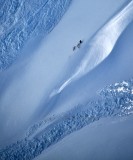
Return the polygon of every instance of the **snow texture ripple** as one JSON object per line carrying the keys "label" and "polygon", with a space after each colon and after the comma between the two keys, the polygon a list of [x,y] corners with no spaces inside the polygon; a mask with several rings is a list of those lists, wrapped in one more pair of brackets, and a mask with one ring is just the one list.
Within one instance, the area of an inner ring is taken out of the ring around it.
{"label": "snow texture ripple", "polygon": [[32,0],[28,1],[22,0],[24,1],[16,0],[7,0],[3,1],[4,0],[0,1],[0,70],[2,70],[8,68],[15,60],[20,53],[22,49],[27,42],[28,41],[37,37],[41,37],[40,39],[45,37],[55,26],[59,21],[68,8],[72,0]]}

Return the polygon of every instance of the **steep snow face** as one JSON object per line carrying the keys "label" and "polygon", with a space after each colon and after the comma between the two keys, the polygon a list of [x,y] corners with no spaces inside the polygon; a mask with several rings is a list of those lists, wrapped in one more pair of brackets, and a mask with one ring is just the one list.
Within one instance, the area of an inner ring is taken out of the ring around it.
{"label": "steep snow face", "polygon": [[[113,83],[117,81],[120,82],[121,80],[131,78],[133,75],[133,65],[132,61],[133,57],[132,51],[133,51],[132,39],[133,27],[133,22],[127,28],[127,25],[132,21],[133,7],[133,0],[115,17],[100,29],[100,28],[114,12],[116,8],[118,9],[121,3],[115,0],[109,0],[108,13],[103,9],[107,7],[107,0],[94,0],[93,2],[80,0],[75,0],[64,17],[53,31],[46,38],[42,43],[42,46],[31,56],[32,53],[23,56],[9,69],[1,73],[0,90],[1,88],[0,99],[0,127],[1,131],[0,136],[0,159],[27,159],[33,159],[49,147],[58,142],[67,135],[82,128],[83,127],[100,119],[109,116],[127,116],[133,113],[133,80],[125,81],[109,86],[100,92],[103,97],[97,96],[97,92],[107,84]],[[79,39],[83,39],[83,43],[80,49],[73,52],[71,47],[76,44]],[[83,16],[82,23],[83,31],[80,32],[80,20],[75,21],[68,19],[72,17],[74,18],[77,13],[79,18]],[[93,19],[89,19],[86,26],[85,23],[88,17],[88,7],[85,6],[90,6],[91,13],[94,15]],[[103,10],[93,14],[96,6],[94,4],[101,6]],[[51,116],[49,119],[45,116],[57,114],[61,114],[51,120]],[[61,86],[50,96],[51,91],[54,91],[55,86]],[[118,4],[115,9],[111,8],[109,4]],[[91,23],[97,26],[92,29],[88,29]],[[29,131],[25,136],[24,132],[33,124]],[[82,12],[78,12],[80,7],[86,8]],[[99,28],[99,31],[90,39],[90,38]],[[98,16],[102,11],[101,20]],[[100,19],[100,21],[93,22],[96,16],[96,20]],[[65,36],[65,43],[61,43]],[[75,35],[72,41],[72,35]],[[84,38],[80,38],[82,34]],[[51,2],[58,2],[56,1],[48,1]],[[59,82],[64,82],[63,85]],[[72,30],[74,26],[76,29]],[[65,112],[69,110],[70,112]]]}
{"label": "steep snow face", "polygon": [[83,46],[88,49],[85,50],[87,50],[85,55],[79,63],[79,64],[76,70],[69,79],[64,82],[57,90],[53,91],[53,93],[49,96],[51,97],[57,94],[58,94],[67,86],[72,82],[81,77],[97,66],[100,63],[110,54],[116,43],[119,37],[125,29],[133,19],[133,1],[131,1],[125,8],[102,28],[94,37],[91,41],[87,40],[89,41]]}
{"label": "steep snow face", "polygon": [[54,103],[52,107],[53,107],[53,113],[60,113],[70,109],[74,106],[78,104],[82,104],[83,103],[89,99],[94,98],[95,100],[98,90],[102,88],[106,85],[109,84],[114,83],[118,81],[132,77],[133,73],[132,71],[133,65],[132,61],[133,57],[132,50],[133,52],[132,39],[133,23],[131,23],[123,33],[117,42],[114,48],[109,56],[103,61],[97,67],[87,74],[73,83],[72,83],[65,88],[60,94],[58,94],[53,98],[50,100]]}
{"label": "steep snow face", "polygon": [[[67,66],[70,64],[71,58],[75,58],[78,54],[72,51],[72,47],[81,39],[83,39],[85,43],[87,38],[88,39],[120,8],[126,1],[122,0],[119,2],[115,0],[101,0],[103,1],[96,0],[92,1],[84,0],[80,0],[76,1],[76,0],[71,3],[70,8],[58,25],[54,29],[45,39],[42,43],[39,49],[34,53],[29,50],[23,57],[23,55],[7,70],[1,73],[0,90],[0,124],[1,132],[0,137],[3,141],[8,143],[12,136],[17,133],[23,133],[24,129],[29,125],[30,118],[37,112],[46,113],[47,110],[51,111],[47,105],[43,105],[51,92],[64,76],[65,65]],[[63,8],[55,5],[50,7],[56,11],[57,7],[60,14],[60,7]],[[48,15],[53,17],[53,12],[49,10]],[[58,1],[47,1],[50,5]],[[70,1],[63,2],[62,0],[60,4],[66,4]],[[31,22],[35,22],[34,18],[33,16]],[[40,114],[38,114],[37,119],[40,119]],[[59,18],[56,13],[54,16],[58,18]],[[81,55],[84,54],[82,49]],[[77,62],[75,60],[74,67]],[[54,25],[53,21],[51,21],[52,24]],[[41,30],[39,33],[42,34]],[[55,105],[54,102],[52,107]],[[37,18],[35,18],[38,22]]]}

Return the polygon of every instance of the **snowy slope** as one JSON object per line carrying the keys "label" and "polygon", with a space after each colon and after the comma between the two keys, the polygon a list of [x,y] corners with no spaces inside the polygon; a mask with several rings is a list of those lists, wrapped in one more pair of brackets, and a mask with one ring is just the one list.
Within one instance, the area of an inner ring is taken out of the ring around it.
{"label": "snowy slope", "polygon": [[[75,71],[69,79],[64,82],[60,88],[52,94],[50,95],[53,96],[59,93],[67,86],[74,81],[78,79],[94,68],[100,63],[110,54],[113,49],[116,42],[121,34],[130,23],[133,19],[133,2],[131,2],[128,6],[124,8],[121,12],[110,21],[97,33],[96,32],[96,36],[94,36],[90,42],[88,41],[84,47],[85,47],[84,52],[88,52],[83,54],[85,54],[85,55],[82,60],[80,58],[80,61],[76,71]],[[86,45],[89,44],[89,46]],[[83,52],[82,49],[81,52]]]}
{"label": "snowy slope", "polygon": [[130,117],[122,118],[106,118],[94,123],[91,125],[86,127],[81,130],[74,133],[73,133],[61,141],[57,144],[48,149],[42,154],[36,158],[34,159],[37,160],[68,160],[68,159],[72,160],[76,159],[77,160],[89,160],[87,159],[96,160],[100,160],[98,159],[106,160],[110,160],[119,159],[123,160],[127,159],[128,160],[132,160],[133,158],[133,146],[132,142],[133,134],[133,116],[128,116]]}
{"label": "snowy slope", "polygon": [[[70,58],[73,52],[72,47],[77,43],[80,38],[85,40],[92,36],[114,13],[120,8],[125,1],[124,0],[120,3],[113,1],[108,0],[108,3],[104,0],[102,2],[96,1],[90,3],[87,0],[83,2],[80,0],[78,1],[73,1],[69,10],[65,15],[58,25],[44,41],[41,45],[39,49],[31,55],[31,53],[27,53],[18,58],[17,62],[8,69],[1,73],[0,90],[0,118],[1,116],[0,127],[2,128],[1,133],[1,139],[8,142],[10,138],[15,134],[23,133],[29,124],[31,117],[37,112],[37,119],[40,118],[40,111],[41,113],[43,108],[44,115],[50,109],[46,106],[44,106],[45,101],[50,93],[53,89],[60,81],[64,75],[64,66],[68,66]],[[82,17],[82,21],[78,21],[80,17]],[[62,39],[65,39],[64,43],[62,45]],[[9,135],[7,130],[11,130]],[[80,11],[78,11],[82,8],[85,8]],[[5,139],[3,139],[3,134]]]}
{"label": "snowy slope", "polygon": [[[72,66],[68,69],[69,74],[67,74],[68,79],[66,78],[64,83],[56,90],[54,90],[50,96],[50,98],[46,104],[43,104],[43,106],[48,105],[53,106],[54,112],[58,113],[62,112],[71,108],[79,103],[80,104],[83,102],[88,101],[88,98],[93,97],[99,89],[103,87],[107,84],[129,78],[132,76],[132,44],[131,46],[132,40],[132,23],[129,27],[126,32],[125,30],[128,25],[132,22],[133,18],[133,1],[128,5],[117,15],[108,22],[89,42],[83,45],[83,48],[81,48],[76,58],[72,62]],[[127,74],[121,71],[128,70]],[[95,67],[102,62],[101,66]],[[95,77],[99,77],[99,81],[95,78]],[[121,43],[117,42],[119,38]],[[89,73],[93,68],[95,70]],[[111,73],[108,78],[107,76],[110,72]],[[115,63],[112,61],[117,61],[117,63]],[[123,33],[122,37],[119,36]],[[75,64],[78,66],[74,66],[73,64]],[[128,50],[128,53],[125,51]],[[58,108],[57,110],[56,105]],[[112,62],[114,63],[110,64]],[[51,112],[51,107],[50,110]]]}
{"label": "snowy slope", "polygon": [[[12,144],[1,150],[0,151],[0,155],[1,159],[6,158],[6,159],[10,159],[10,157],[21,159],[32,159],[36,157],[41,154],[43,150],[45,151],[46,149],[51,147],[53,144],[57,144],[58,147],[58,142],[63,138],[75,131],[79,130],[85,126],[95,122],[95,121],[99,120],[104,117],[116,117],[128,116],[132,114],[133,112],[133,79],[132,79],[128,81],[124,81],[120,83],[116,83],[107,87],[101,91],[101,99],[90,102],[88,104],[84,104],[71,112],[64,115],[58,119],[57,119],[53,122],[47,125],[45,122],[42,122],[34,125],[28,134],[22,139]],[[37,132],[35,132],[39,129],[41,131]],[[44,128],[41,127],[44,126]]]}
{"label": "snowy slope", "polygon": [[[132,53],[133,49],[132,43],[133,23],[133,1],[129,2],[124,0],[120,2],[113,0],[103,0],[99,2],[98,0],[91,2],[87,0],[81,0],[75,1],[73,0],[68,10],[61,20],[57,15],[57,21],[61,21],[48,36],[39,44],[39,48],[33,51],[26,47],[23,52],[10,68],[0,73],[1,78],[0,85],[0,126],[1,130],[0,139],[0,147],[4,150],[0,150],[0,154],[2,158],[10,159],[10,157],[22,159],[32,159],[41,154],[43,150],[49,147],[49,153],[45,155],[45,151],[41,158],[45,157],[49,159],[55,154],[55,150],[53,144],[56,144],[58,153],[62,145],[59,141],[63,138],[71,133],[104,117],[121,115],[122,116],[132,114],[133,98],[133,87],[131,78],[133,75],[132,69],[133,65],[132,61],[133,57]],[[105,97],[101,99],[97,92],[113,82],[113,86],[105,88]],[[80,39],[84,41],[80,48],[73,51],[73,46],[77,44]],[[79,134],[80,140],[84,137],[84,141],[87,138],[83,129]],[[125,79],[130,81],[116,84],[114,82],[120,82]],[[70,135],[70,141],[76,143],[73,137],[75,137]],[[30,132],[26,135],[27,129],[32,125]],[[68,145],[67,139],[61,142],[62,143]],[[52,14],[50,9],[48,17]],[[49,28],[45,31],[49,34]],[[80,107],[72,110],[75,106]],[[5,145],[10,145],[6,148],[4,148]],[[109,90],[109,96],[106,95]],[[128,130],[127,134],[131,135]],[[88,126],[87,133],[90,128]],[[90,132],[90,138],[92,136]]]}

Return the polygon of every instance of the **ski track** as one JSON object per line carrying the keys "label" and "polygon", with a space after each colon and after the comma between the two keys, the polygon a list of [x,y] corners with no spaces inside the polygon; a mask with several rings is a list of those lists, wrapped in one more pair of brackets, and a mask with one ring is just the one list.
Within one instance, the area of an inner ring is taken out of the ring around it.
{"label": "ski track", "polygon": [[3,70],[9,67],[15,60],[26,43],[28,41],[34,37],[34,39],[39,36],[43,38],[54,28],[68,8],[72,0],[41,0],[37,1],[37,0],[32,1],[32,0],[28,1],[24,0],[23,1],[17,0],[2,1],[0,3],[0,70]]}
{"label": "ski track", "polygon": [[7,160],[17,160],[15,159],[24,160],[30,160],[34,158],[40,154],[46,149],[52,145],[56,143],[66,136],[72,133],[73,132],[78,130],[91,123],[100,119],[101,118],[112,116],[125,116],[129,115],[133,113],[133,79],[128,80],[130,81],[124,81],[120,83],[116,83],[113,85],[108,86],[99,92],[100,96],[101,94],[101,99],[100,99],[95,102],[88,102],[88,103],[78,107],[57,120],[38,133],[31,138],[29,137],[33,135],[30,132],[30,135],[19,141],[5,148],[0,150],[0,160],[6,159]]}

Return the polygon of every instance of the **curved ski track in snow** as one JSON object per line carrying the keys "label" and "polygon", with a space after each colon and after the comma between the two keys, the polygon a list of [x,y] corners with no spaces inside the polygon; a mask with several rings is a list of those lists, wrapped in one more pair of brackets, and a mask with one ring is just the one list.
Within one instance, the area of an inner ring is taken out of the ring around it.
{"label": "curved ski track in snow", "polygon": [[133,1],[131,1],[124,9],[113,18],[104,26],[100,29],[92,39],[91,41],[87,40],[89,41],[83,46],[89,49],[88,50],[86,53],[86,54],[81,61],[75,72],[57,89],[53,91],[50,95],[50,97],[52,97],[61,92],[71,83],[76,80],[80,78],[96,67],[99,64],[110,54],[114,47],[116,43],[120,36],[133,19]]}
{"label": "curved ski track in snow", "polygon": [[23,1],[17,0],[8,0],[10,1],[5,0],[0,2],[0,70],[2,70],[8,68],[14,61],[20,53],[22,48],[23,48],[27,41],[31,40],[34,36],[34,39],[38,37],[43,38],[54,28],[68,8],[72,0],[32,0],[28,1],[24,0]]}

